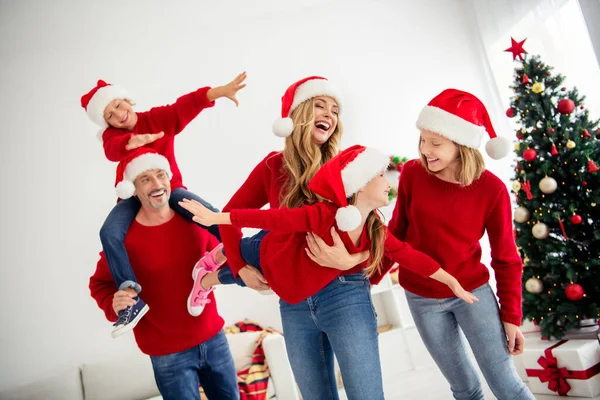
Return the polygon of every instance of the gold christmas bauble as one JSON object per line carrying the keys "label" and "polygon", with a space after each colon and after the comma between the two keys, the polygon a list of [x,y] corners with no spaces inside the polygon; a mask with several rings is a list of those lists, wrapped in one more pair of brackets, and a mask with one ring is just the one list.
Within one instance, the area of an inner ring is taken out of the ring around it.
{"label": "gold christmas bauble", "polygon": [[534,294],[538,294],[542,292],[543,290],[543,284],[539,279],[535,278],[532,277],[526,281],[525,286],[526,290],[530,293]]}
{"label": "gold christmas bauble", "polygon": [[566,142],[566,146],[568,149],[572,149],[576,147],[576,145],[574,141],[570,140],[568,140],[567,144]]}
{"label": "gold christmas bauble", "polygon": [[528,209],[524,207],[520,206],[515,210],[514,215],[514,220],[519,223],[524,223],[528,221],[530,217],[530,213]]}
{"label": "gold christmas bauble", "polygon": [[557,182],[554,178],[546,176],[546,177],[542,179],[539,183],[539,187],[542,192],[546,194],[550,194],[555,192],[557,188]]}
{"label": "gold christmas bauble", "polygon": [[512,183],[512,189],[515,194],[518,194],[521,189],[521,185],[519,181],[518,180],[514,180]]}
{"label": "gold christmas bauble", "polygon": [[543,92],[544,90],[544,88],[543,83],[539,82],[533,83],[531,91],[534,93],[538,94]]}
{"label": "gold christmas bauble", "polygon": [[547,238],[549,234],[549,229],[548,227],[545,223],[539,222],[533,226],[532,231],[533,236],[538,239],[543,239]]}

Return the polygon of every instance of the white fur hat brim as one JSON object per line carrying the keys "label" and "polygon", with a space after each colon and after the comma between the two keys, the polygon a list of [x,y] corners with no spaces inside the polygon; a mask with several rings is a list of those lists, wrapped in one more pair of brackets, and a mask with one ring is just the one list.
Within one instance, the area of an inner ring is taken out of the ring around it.
{"label": "white fur hat brim", "polygon": [[120,87],[112,85],[108,85],[98,89],[89,102],[86,109],[88,116],[91,120],[102,128],[106,128],[108,125],[104,118],[104,111],[107,105],[112,101],[116,99],[124,99],[131,100],[129,93],[124,89]]}
{"label": "white fur hat brim", "polygon": [[376,149],[367,147],[364,151],[357,155],[355,159],[348,163],[345,168],[341,171],[342,181],[344,186],[346,197],[349,197],[356,193],[381,172],[387,169],[390,161],[389,157]]}
{"label": "white fur hat brim", "polygon": [[172,179],[172,174],[169,163],[166,157],[156,153],[145,153],[135,158],[128,163],[125,169],[122,181],[118,183],[115,189],[118,196],[122,199],[126,199],[132,196],[135,190],[134,183],[138,176],[144,172],[149,170],[156,169],[164,170],[167,174],[168,178]]}
{"label": "white fur hat brim", "polygon": [[426,106],[421,112],[417,120],[416,127],[420,129],[428,130],[441,135],[457,143],[473,149],[479,149],[483,137],[486,136],[486,129],[482,126],[476,125],[442,109],[434,106]]}
{"label": "white fur hat brim", "polygon": [[320,96],[326,96],[331,97],[336,100],[340,113],[342,108],[341,101],[341,94],[327,79],[311,79],[298,86],[295,92],[293,101],[289,113],[290,114],[303,102],[312,98]]}

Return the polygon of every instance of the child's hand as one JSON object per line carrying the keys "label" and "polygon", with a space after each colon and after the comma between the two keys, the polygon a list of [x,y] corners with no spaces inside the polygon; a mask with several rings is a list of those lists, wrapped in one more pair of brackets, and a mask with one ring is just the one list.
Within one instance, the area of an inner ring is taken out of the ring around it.
{"label": "child's hand", "polygon": [[126,146],[126,150],[130,150],[138,148],[155,141],[163,137],[164,136],[164,132],[153,134],[132,134]]}
{"label": "child's hand", "polygon": [[236,107],[240,105],[236,97],[237,92],[242,89],[247,85],[243,83],[247,77],[246,72],[242,72],[244,73],[239,74],[236,78],[226,85],[210,89],[207,93],[207,96],[210,101],[213,101],[219,98],[224,97],[228,98],[236,104]]}
{"label": "child's hand", "polygon": [[193,221],[205,226],[210,226],[216,223],[215,219],[216,213],[215,213],[204,206],[200,203],[194,200],[182,199],[184,200],[179,202],[179,205],[194,215]]}
{"label": "child's hand", "polygon": [[473,304],[474,302],[478,302],[479,300],[476,296],[469,292],[465,290],[464,289],[457,280],[454,280],[454,281],[448,284],[448,285],[455,295],[464,301],[469,304]]}

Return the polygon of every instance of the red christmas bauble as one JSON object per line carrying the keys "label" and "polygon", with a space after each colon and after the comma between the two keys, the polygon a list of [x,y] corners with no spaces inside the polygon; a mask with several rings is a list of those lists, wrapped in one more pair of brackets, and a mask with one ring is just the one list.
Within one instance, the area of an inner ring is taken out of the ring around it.
{"label": "red christmas bauble", "polygon": [[506,110],[506,116],[510,118],[513,118],[516,114],[516,113],[515,109],[511,107]]}
{"label": "red christmas bauble", "polygon": [[579,107],[581,108],[579,109],[584,110],[585,107],[583,105]]}
{"label": "red christmas bauble", "polygon": [[552,128],[550,128],[549,131],[549,133],[553,133],[556,131]]}
{"label": "red christmas bauble", "polygon": [[537,152],[533,149],[529,148],[523,152],[523,158],[527,161],[532,161],[536,158],[537,154]]}
{"label": "red christmas bauble", "polygon": [[588,185],[589,184],[585,181],[583,181],[582,184],[584,187]]}
{"label": "red christmas bauble", "polygon": [[574,214],[571,219],[571,222],[576,225],[580,224],[582,221],[582,217],[580,215]]}
{"label": "red christmas bauble", "polygon": [[562,87],[562,90],[565,91],[567,90],[567,87]]}
{"label": "red christmas bauble", "polygon": [[558,104],[557,108],[560,113],[563,114],[569,114],[573,112],[575,108],[575,103],[570,99],[562,99]]}
{"label": "red christmas bauble", "polygon": [[577,301],[583,298],[584,292],[584,291],[581,285],[572,283],[572,284],[567,285],[565,289],[565,293],[567,298],[572,301]]}

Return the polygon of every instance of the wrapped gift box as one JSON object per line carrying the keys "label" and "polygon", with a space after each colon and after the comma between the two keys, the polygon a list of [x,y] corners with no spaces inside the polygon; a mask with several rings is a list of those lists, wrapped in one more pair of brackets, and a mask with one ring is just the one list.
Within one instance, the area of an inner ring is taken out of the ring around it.
{"label": "wrapped gift box", "polygon": [[545,340],[527,335],[524,352],[521,358],[526,375],[528,384],[532,392],[538,394],[549,394],[578,397],[592,397],[600,395],[600,348],[596,340],[571,340],[553,341]]}

